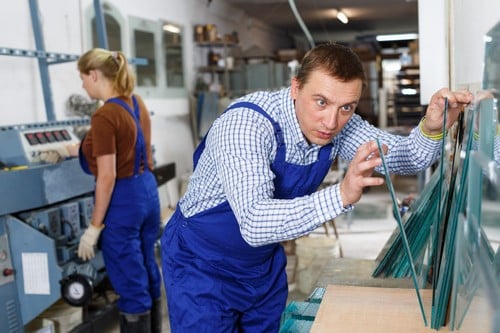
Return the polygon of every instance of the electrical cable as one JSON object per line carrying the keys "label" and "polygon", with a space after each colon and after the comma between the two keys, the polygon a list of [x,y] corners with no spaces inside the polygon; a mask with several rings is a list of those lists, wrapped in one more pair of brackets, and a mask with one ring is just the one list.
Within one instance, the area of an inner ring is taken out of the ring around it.
{"label": "electrical cable", "polygon": [[315,44],[313,39],[308,29],[304,23],[295,5],[295,4],[294,0],[288,0],[291,9],[295,16],[295,17],[309,42],[311,48],[315,48]]}

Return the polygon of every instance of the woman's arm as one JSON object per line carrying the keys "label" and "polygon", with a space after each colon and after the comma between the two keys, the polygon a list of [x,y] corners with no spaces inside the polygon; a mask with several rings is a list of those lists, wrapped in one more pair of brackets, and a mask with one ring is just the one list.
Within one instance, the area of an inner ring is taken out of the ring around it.
{"label": "woman's arm", "polygon": [[94,210],[93,210],[91,223],[97,227],[101,226],[107,211],[115,183],[116,175],[116,154],[109,154],[97,157],[97,172],[95,194],[95,199]]}

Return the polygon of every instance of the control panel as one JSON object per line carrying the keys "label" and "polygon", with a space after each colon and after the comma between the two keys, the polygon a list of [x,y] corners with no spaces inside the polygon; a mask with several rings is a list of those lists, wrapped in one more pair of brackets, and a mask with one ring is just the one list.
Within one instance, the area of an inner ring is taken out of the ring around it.
{"label": "control panel", "polygon": [[36,163],[40,162],[40,154],[45,151],[64,149],[65,146],[73,144],[78,144],[80,140],[73,134],[71,128],[67,127],[55,127],[42,130],[25,130],[19,132],[23,145],[23,147],[28,163]]}
{"label": "control panel", "polygon": [[76,258],[76,248],[80,236],[87,227],[90,220],[93,209],[93,196],[87,195],[38,209],[22,212],[15,214],[16,217],[41,233],[53,239],[56,247],[58,263],[62,264]]}
{"label": "control panel", "polygon": [[72,138],[69,132],[65,129],[52,129],[54,130],[40,131],[34,131],[36,132],[27,131],[23,133],[30,146],[43,145],[43,144],[59,142],[71,141]]}
{"label": "control panel", "polygon": [[[95,177],[82,171],[78,158],[69,157],[66,147],[80,142],[80,133],[88,128],[90,119],[79,119],[42,123],[4,126],[0,126],[0,194],[2,198],[0,206],[0,303],[5,310],[0,312],[0,322],[11,332],[24,332],[23,326],[29,323],[61,298],[61,281],[69,281],[65,286],[73,286],[67,276],[79,275],[94,286],[100,283],[106,275],[102,255],[99,250],[93,259],[83,264],[77,256],[78,240],[91,219],[93,208],[93,192],[95,188]],[[78,300],[82,302],[87,298],[82,298]],[[75,267],[71,271],[67,267]],[[86,274],[90,271],[96,273]]]}
{"label": "control panel", "polygon": [[73,144],[77,144],[81,141],[76,135],[74,131],[74,126],[83,126],[88,125],[89,120],[71,120],[55,122],[19,125],[4,127],[0,127],[0,141],[9,143],[0,147],[0,161],[5,167],[25,166],[41,163],[40,154],[49,151],[59,151],[69,145]]}

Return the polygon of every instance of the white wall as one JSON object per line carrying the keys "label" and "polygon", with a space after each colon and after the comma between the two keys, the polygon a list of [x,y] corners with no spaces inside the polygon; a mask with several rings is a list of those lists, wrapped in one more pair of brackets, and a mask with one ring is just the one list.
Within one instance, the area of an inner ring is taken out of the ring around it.
{"label": "white wall", "polygon": [[456,0],[452,2],[451,11],[452,15],[451,36],[452,44],[451,61],[451,80],[454,87],[470,86],[471,88],[476,87],[480,87],[483,77],[484,53],[484,37],[491,28],[500,21],[500,1],[496,0]]}
{"label": "white wall", "polygon": [[423,105],[428,104],[433,93],[441,88],[450,86],[449,63],[449,12],[446,0],[419,0],[419,45],[420,79],[420,103]]}
{"label": "white wall", "polygon": [[500,19],[500,0],[420,0],[419,6],[420,63],[421,81],[421,100],[423,104],[428,103],[433,92],[446,85],[452,89],[469,88],[473,90],[481,85],[483,72],[484,48],[484,36]]}
{"label": "white wall", "polygon": [[[270,28],[266,24],[254,19],[250,20],[244,13],[229,6],[223,1],[213,1],[209,7],[206,0],[144,0],[139,2],[135,0],[110,0],[109,3],[118,8],[125,20],[130,15],[151,20],[163,20],[181,25],[184,29],[185,66],[188,92],[193,89],[195,76],[197,51],[193,42],[193,25],[198,24],[214,23],[221,34],[238,31],[242,50],[255,45],[271,52],[288,47],[286,36]],[[0,126],[38,122],[43,122],[47,120],[37,58],[0,56]],[[145,101],[153,112],[153,141],[156,151],[155,157],[159,165],[175,161],[178,176],[191,171],[194,145],[190,126],[188,97],[165,99],[146,99]],[[93,0],[39,0],[40,17],[46,51],[79,55],[89,48],[88,25],[85,14],[89,9],[93,10]],[[3,4],[0,14],[0,47],[36,50],[28,0],[19,0]],[[75,93],[85,95],[76,68],[76,62],[48,66],[56,120],[68,119],[65,111],[65,104],[69,96]],[[127,54],[131,48],[126,44],[123,51]],[[126,25],[121,33],[128,34],[128,29]],[[130,35],[124,39],[130,41]]]}
{"label": "white wall", "polygon": [[[195,57],[197,53],[193,41],[193,24],[215,23],[222,34],[237,31],[240,37],[240,45],[243,50],[254,44],[272,52],[280,48],[287,47],[286,36],[272,29],[255,19],[250,20],[244,13],[227,5],[222,1],[214,1],[208,8],[206,0],[143,0],[139,6],[136,0],[111,0],[110,3],[118,7],[125,18],[130,15],[156,20],[162,19],[182,25],[185,29],[185,56],[187,75],[187,88],[192,89],[195,75]],[[0,101],[0,110],[11,110],[15,107],[17,113],[7,112],[0,118],[0,125],[38,121],[45,121],[45,114],[42,91],[36,59],[1,56],[0,61],[0,93],[3,97]],[[89,48],[86,23],[84,13],[89,7],[93,8],[93,0],[52,0],[48,1],[38,1],[46,51],[75,54],[80,54]],[[35,50],[35,46],[28,1],[20,0],[4,5],[0,13],[0,47],[17,48]],[[50,66],[51,83],[57,118],[64,117],[64,104],[70,93],[82,93],[74,62]],[[19,107],[18,101],[23,101]]]}

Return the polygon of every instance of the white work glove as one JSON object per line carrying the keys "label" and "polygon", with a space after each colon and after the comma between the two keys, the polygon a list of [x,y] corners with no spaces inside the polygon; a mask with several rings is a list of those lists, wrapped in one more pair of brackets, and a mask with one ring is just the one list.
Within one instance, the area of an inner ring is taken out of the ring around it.
{"label": "white work glove", "polygon": [[104,225],[97,227],[90,223],[89,226],[81,237],[78,249],[78,256],[82,259],[86,261],[91,259],[95,256],[95,252],[94,247],[97,242],[101,232],[104,227]]}
{"label": "white work glove", "polygon": [[40,152],[39,157],[40,161],[43,162],[51,164],[55,164],[61,162],[70,156],[68,150],[63,146],[62,146],[52,149]]}

